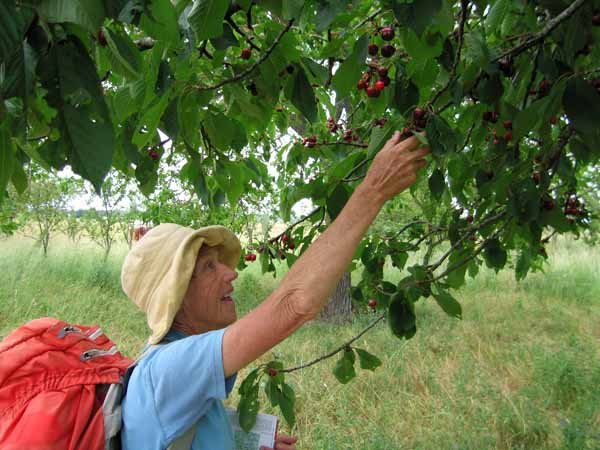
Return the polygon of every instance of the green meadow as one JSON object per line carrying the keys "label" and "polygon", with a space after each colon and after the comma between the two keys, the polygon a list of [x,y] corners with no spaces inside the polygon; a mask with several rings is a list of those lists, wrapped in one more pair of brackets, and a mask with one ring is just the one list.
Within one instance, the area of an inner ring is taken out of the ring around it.
{"label": "green meadow", "polygon": [[[384,321],[353,344],[379,356],[384,365],[373,372],[357,369],[358,377],[343,386],[331,373],[336,357],[285,377],[296,393],[297,426],[292,431],[282,422],[281,431],[298,435],[297,449],[333,450],[350,449],[574,449],[600,449],[600,248],[586,247],[582,242],[564,239],[548,245],[549,263],[542,273],[534,273],[518,284],[511,269],[498,273],[484,271],[455,294],[463,306],[463,320],[449,319],[432,300],[418,302],[418,334],[410,341],[399,341],[390,334]],[[15,237],[0,241],[0,338],[17,326],[37,317],[54,316],[74,323],[99,324],[125,355],[134,358],[148,336],[144,317],[120,290],[120,269],[127,247],[117,247],[104,264],[101,251],[91,243],[74,246],[61,237],[52,241],[47,259],[30,239]],[[364,309],[350,324],[336,325],[314,322],[305,326],[259,361],[265,362],[277,356],[288,366],[296,366],[318,357],[360,332],[374,317]],[[277,279],[261,273],[257,262],[241,273],[235,283],[238,315],[245,314],[264,299],[276,286],[286,267],[280,265]],[[262,395],[261,411],[277,414],[268,404]],[[239,399],[235,389],[227,404],[234,407]],[[391,281],[400,279],[401,273],[387,271]],[[237,375],[240,382],[252,365]]]}

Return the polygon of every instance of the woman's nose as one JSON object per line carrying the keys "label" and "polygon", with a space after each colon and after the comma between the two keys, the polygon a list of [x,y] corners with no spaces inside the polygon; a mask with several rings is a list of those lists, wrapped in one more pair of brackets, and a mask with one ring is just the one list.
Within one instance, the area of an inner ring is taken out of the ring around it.
{"label": "woman's nose", "polygon": [[228,282],[235,280],[238,276],[238,273],[234,270],[233,270],[226,266],[226,275],[225,277]]}

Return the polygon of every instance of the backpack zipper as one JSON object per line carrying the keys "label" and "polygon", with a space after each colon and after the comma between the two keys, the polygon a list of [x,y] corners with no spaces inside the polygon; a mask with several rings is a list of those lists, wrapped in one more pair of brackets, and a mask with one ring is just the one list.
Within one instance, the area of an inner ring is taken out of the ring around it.
{"label": "backpack zipper", "polygon": [[86,351],[82,353],[80,359],[83,361],[88,361],[94,358],[103,356],[112,355],[116,354],[118,351],[116,345],[107,350],[99,349],[91,349]]}

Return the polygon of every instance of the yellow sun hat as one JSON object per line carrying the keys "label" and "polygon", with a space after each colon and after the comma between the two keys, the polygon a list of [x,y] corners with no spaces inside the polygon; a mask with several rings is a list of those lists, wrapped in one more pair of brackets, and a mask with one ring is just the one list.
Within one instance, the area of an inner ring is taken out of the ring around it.
{"label": "yellow sun hat", "polygon": [[242,250],[238,238],[228,229],[222,226],[215,225],[194,229],[171,223],[164,223],[150,229],[132,248],[126,256],[121,273],[121,282],[124,293],[146,314],[148,324],[152,332],[148,342],[155,345],[167,334],[180,307],[188,286],[196,261],[197,255],[202,245],[220,246],[219,260],[235,271]]}

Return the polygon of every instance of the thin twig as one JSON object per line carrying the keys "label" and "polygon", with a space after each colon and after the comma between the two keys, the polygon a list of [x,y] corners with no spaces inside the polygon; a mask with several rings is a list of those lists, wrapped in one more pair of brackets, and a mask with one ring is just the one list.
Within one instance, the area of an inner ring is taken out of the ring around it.
{"label": "thin twig", "polygon": [[456,70],[459,63],[463,44],[464,32],[465,25],[469,12],[469,4],[468,0],[461,0],[461,16],[459,24],[458,39],[458,44],[455,56],[448,80],[446,84],[440,89],[428,103],[433,106],[437,100],[450,86],[454,80],[456,74]]}
{"label": "thin twig", "polygon": [[438,261],[430,266],[430,271],[435,271],[453,251],[457,249],[466,239],[482,228],[500,219],[505,215],[506,215],[506,211],[504,211],[497,215],[487,219],[476,226],[471,228],[457,241],[451,247]]}
{"label": "thin twig", "polygon": [[291,372],[302,369],[306,368],[331,357],[344,350],[363,335],[381,321],[385,317],[385,313],[383,313],[357,335],[352,338],[351,339],[332,351],[313,360],[305,364],[287,369],[283,369],[278,372]]}
{"label": "thin twig", "polygon": [[383,12],[383,9],[379,9],[377,10],[354,27],[352,31],[356,31],[358,29],[368,22],[372,20],[378,15]]}
{"label": "thin twig", "polygon": [[260,47],[257,46],[247,34],[243,32],[231,17],[228,17],[226,20],[235,31],[242,36],[243,36],[246,41],[253,48],[260,52],[261,51]]}
{"label": "thin twig", "polygon": [[282,232],[278,235],[268,240],[270,241],[267,242],[272,243],[278,241],[282,236],[299,224],[308,219],[317,213],[319,210],[323,208],[323,206],[319,206],[312,211],[307,215],[293,223]]}
{"label": "thin twig", "polygon": [[290,29],[295,19],[291,19],[283,30],[281,31],[272,44],[261,57],[260,59],[256,61],[253,65],[236,75],[211,86],[195,86],[193,87],[199,91],[205,91],[214,90],[231,83],[237,82],[244,79],[248,76],[263,62],[267,59],[281,40],[286,32]]}

